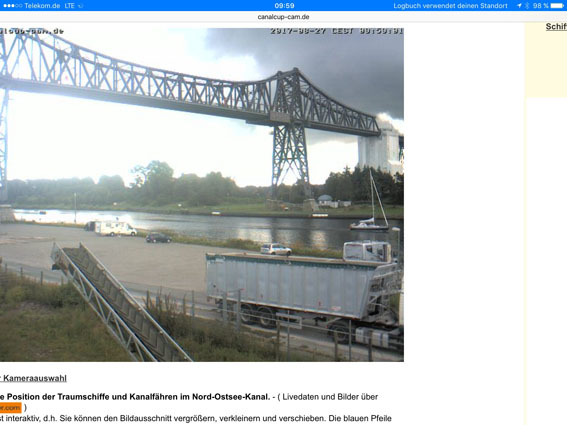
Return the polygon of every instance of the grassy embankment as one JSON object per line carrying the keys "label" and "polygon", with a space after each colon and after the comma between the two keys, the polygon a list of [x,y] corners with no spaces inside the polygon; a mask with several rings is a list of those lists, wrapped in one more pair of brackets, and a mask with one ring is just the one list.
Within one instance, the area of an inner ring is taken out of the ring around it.
{"label": "grassy embankment", "polygon": [[[180,243],[205,246],[229,248],[259,252],[262,244],[248,239],[239,239],[233,238],[225,240],[217,240],[199,237],[195,237],[179,235],[166,230],[160,230],[161,232],[171,236],[175,242]],[[293,255],[308,256],[324,258],[342,258],[342,251],[329,249],[319,249],[307,247],[300,244],[292,244],[291,246]],[[145,231],[140,231],[138,235],[145,237],[148,233]]]}
{"label": "grassy embankment", "polygon": [[[256,203],[226,203],[210,206],[178,206],[178,204],[172,204],[161,206],[143,206],[126,203],[121,203],[117,205],[79,205],[79,209],[86,210],[131,211],[170,214],[188,214],[210,215],[212,211],[218,211],[225,215],[244,216],[305,217],[310,217],[312,213],[304,211],[300,206],[286,210],[282,209],[275,210],[270,208],[263,202]],[[350,217],[367,218],[372,215],[372,209],[370,205],[362,204],[344,208],[322,208],[317,212],[329,214],[329,217]],[[37,205],[14,203],[13,208],[34,209],[73,209],[73,205],[67,204]],[[403,219],[404,211],[403,206],[384,205],[386,216],[390,219]]]}
{"label": "grassy embankment", "polygon": [[[273,216],[310,217],[312,213],[303,210],[300,205],[296,210],[293,207],[287,210],[281,209],[277,210],[271,209],[264,203],[258,203],[254,204],[223,204],[212,206],[188,207],[179,207],[176,205],[169,205],[157,208],[157,212],[191,214],[209,214],[213,211],[217,211],[227,215]],[[354,217],[367,218],[372,215],[372,210],[371,205],[362,204],[344,208],[320,208],[318,213],[327,213],[331,217]],[[403,219],[403,206],[384,205],[384,209],[387,217],[393,219]],[[381,214],[378,210],[376,214]]]}
{"label": "grassy embankment", "polygon": [[[0,361],[130,361],[129,357],[121,346],[115,341],[95,314],[80,297],[72,285],[41,285],[35,281],[19,277],[15,274],[0,271],[0,332],[2,339],[0,346]],[[233,324],[223,325],[216,321],[192,318],[177,310],[166,296],[148,303],[150,312],[196,361],[273,361],[284,357],[277,351],[275,341],[269,337],[256,335],[243,331],[236,333]],[[296,361],[331,360],[322,356],[303,352],[292,354],[291,359]]]}
{"label": "grassy embankment", "polygon": [[130,359],[126,353],[115,341],[91,309],[82,301],[74,288],[70,285],[55,286],[51,285],[40,285],[35,282],[10,273],[0,272],[0,332],[2,339],[0,346],[0,361],[126,361]]}

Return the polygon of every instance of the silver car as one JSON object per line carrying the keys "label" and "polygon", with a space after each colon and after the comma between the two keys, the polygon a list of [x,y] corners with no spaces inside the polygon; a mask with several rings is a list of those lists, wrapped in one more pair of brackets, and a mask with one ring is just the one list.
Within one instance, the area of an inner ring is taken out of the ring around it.
{"label": "silver car", "polygon": [[288,256],[291,255],[291,249],[279,243],[272,243],[270,244],[264,244],[261,248],[260,252],[263,254],[274,255],[284,255]]}

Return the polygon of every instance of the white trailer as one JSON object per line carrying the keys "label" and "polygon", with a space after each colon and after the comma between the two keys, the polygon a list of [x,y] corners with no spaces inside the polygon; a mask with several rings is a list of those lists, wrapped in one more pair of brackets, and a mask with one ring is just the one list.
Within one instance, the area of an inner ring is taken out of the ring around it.
{"label": "white trailer", "polygon": [[134,236],[137,234],[137,230],[128,223],[127,222],[113,221],[97,221],[95,224],[95,233],[106,236],[125,235]]}
{"label": "white trailer", "polygon": [[302,319],[315,319],[325,321],[328,329],[338,335],[340,342],[348,342],[349,327],[351,338],[355,341],[387,348],[401,349],[403,345],[403,327],[399,326],[398,314],[390,307],[390,297],[401,292],[401,271],[398,265],[391,262],[389,244],[381,242],[363,241],[345,247],[345,253],[353,257],[356,251],[373,255],[381,251],[390,262],[331,259],[292,256],[285,258],[242,253],[236,254],[206,254],[207,267],[206,274],[207,297],[236,311],[240,304],[240,316],[243,323],[259,322],[262,327],[273,328],[279,319],[296,322],[301,326]]}

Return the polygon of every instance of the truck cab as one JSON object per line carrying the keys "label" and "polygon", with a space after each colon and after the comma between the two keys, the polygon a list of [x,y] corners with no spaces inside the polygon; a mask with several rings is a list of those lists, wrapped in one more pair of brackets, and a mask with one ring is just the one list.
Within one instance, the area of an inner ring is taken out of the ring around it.
{"label": "truck cab", "polygon": [[362,241],[345,242],[343,249],[343,259],[346,261],[364,261],[385,263],[389,263],[393,262],[391,245],[387,242],[366,240]]}

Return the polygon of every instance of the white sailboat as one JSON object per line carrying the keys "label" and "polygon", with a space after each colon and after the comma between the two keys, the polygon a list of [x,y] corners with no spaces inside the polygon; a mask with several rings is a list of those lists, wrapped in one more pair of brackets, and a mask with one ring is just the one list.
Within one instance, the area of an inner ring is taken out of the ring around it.
{"label": "white sailboat", "polygon": [[[370,179],[372,202],[372,217],[368,219],[362,220],[361,219],[358,223],[354,223],[349,226],[350,230],[380,231],[389,231],[389,225],[383,207],[377,188],[372,175],[370,169]],[[374,192],[376,195],[384,220],[385,224],[377,224],[376,221],[375,213]]]}

